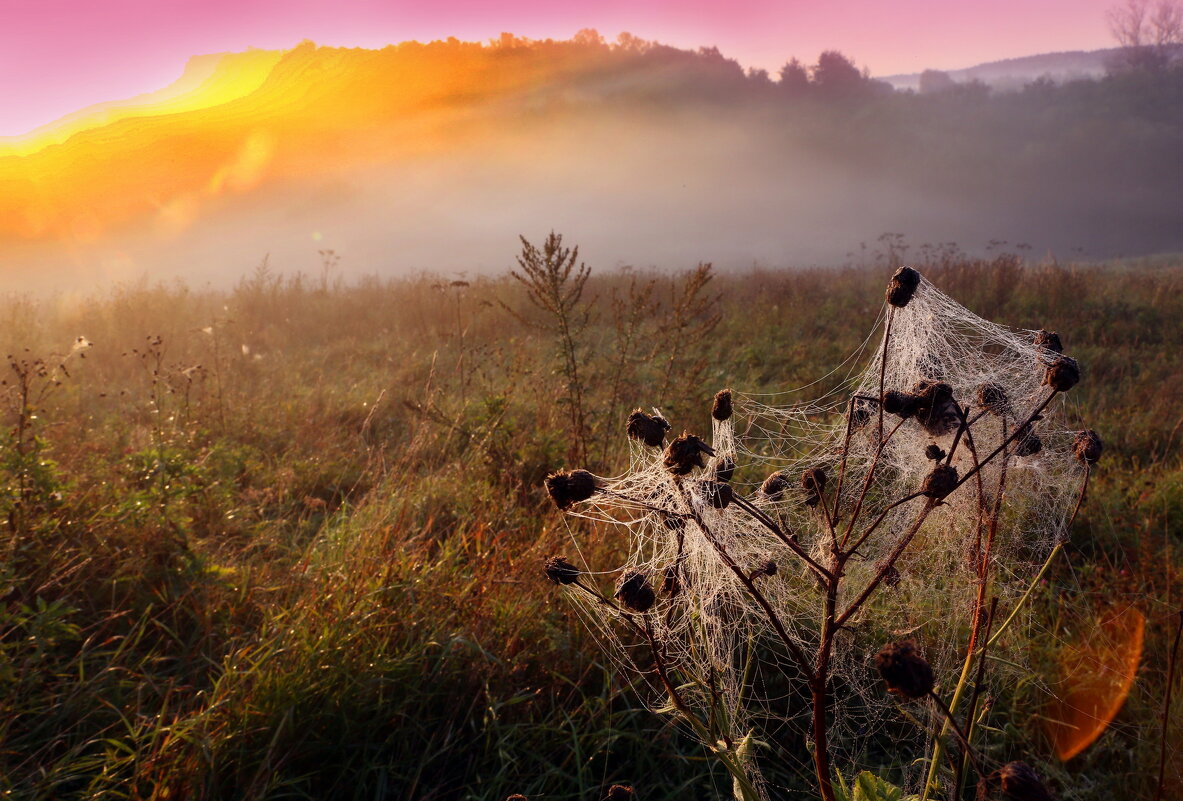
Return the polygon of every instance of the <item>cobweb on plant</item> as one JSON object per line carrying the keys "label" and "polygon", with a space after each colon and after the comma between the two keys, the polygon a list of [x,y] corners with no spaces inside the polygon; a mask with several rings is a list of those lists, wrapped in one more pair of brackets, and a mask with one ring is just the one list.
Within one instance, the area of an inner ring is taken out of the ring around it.
{"label": "cobweb on plant", "polygon": [[[1057,357],[1058,343],[1033,331],[1009,329],[977,316],[922,279],[906,307],[889,309],[879,347],[863,368],[812,401],[779,405],[776,397],[727,391],[725,415],[717,402],[709,442],[684,476],[673,476],[661,448],[631,441],[629,470],[597,481],[598,491],[569,513],[616,525],[627,535],[628,558],[607,574],[613,578],[641,572],[656,590],[652,608],[643,615],[576,587],[567,592],[624,671],[645,677],[654,690],[653,703],[664,707],[667,693],[635,621],[647,620],[666,672],[679,678],[681,699],[708,724],[710,746],[738,757],[763,795],[758,748],[745,740],[786,719],[807,730],[811,713],[792,699],[806,676],[790,652],[793,645],[811,658],[817,647],[822,590],[804,555],[824,566],[835,546],[861,542],[846,566],[836,609],[844,610],[878,573],[916,518],[922,484],[936,463],[946,462],[968,479],[931,512],[883,585],[836,636],[831,675],[843,685],[831,700],[831,740],[841,745],[836,760],[840,767],[898,710],[870,669],[871,657],[884,638],[915,638],[947,691],[959,673],[978,590],[980,562],[989,558],[990,593],[1008,611],[1065,531],[1086,468],[1073,454],[1073,436],[1056,401],[996,458],[974,473],[975,466],[998,448],[1046,397],[1045,368]],[[767,612],[736,572],[737,565],[773,609],[791,643],[774,632]],[[888,398],[925,396],[933,400],[919,413],[899,413]],[[994,537],[990,525],[1001,485],[1004,489]],[[597,584],[594,566],[584,564],[590,583]],[[919,743],[931,735],[932,727],[914,734]],[[949,398],[932,388],[940,383],[952,390]],[[964,435],[959,410],[973,424]],[[817,467],[825,478],[804,478]],[[909,709],[920,718],[928,706]],[[769,521],[792,539],[778,536]],[[880,410],[881,374],[885,401]]]}

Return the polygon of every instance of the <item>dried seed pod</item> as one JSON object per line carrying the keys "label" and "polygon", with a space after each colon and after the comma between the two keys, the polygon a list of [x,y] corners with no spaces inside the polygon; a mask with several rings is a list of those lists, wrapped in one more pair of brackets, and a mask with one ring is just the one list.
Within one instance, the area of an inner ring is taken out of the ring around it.
{"label": "dried seed pod", "polygon": [[644,573],[640,571],[631,571],[623,575],[616,588],[615,598],[628,609],[640,613],[648,611],[653,605],[655,601],[655,594]]}
{"label": "dried seed pod", "polygon": [[812,507],[817,505],[820,501],[825,488],[827,477],[825,471],[822,467],[813,467],[806,470],[801,477],[801,485],[805,490],[807,494],[805,502]]}
{"label": "dried seed pod", "polygon": [[1022,433],[1016,439],[1015,455],[1021,457],[1027,457],[1037,455],[1042,449],[1042,439],[1027,426]]}
{"label": "dried seed pod", "polygon": [[555,556],[546,560],[544,567],[544,573],[547,579],[558,585],[568,585],[574,583],[578,580],[580,573],[579,569],[561,556]]}
{"label": "dried seed pod", "polygon": [[888,413],[907,419],[915,414],[918,402],[917,398],[909,393],[896,391],[886,391],[883,398],[883,409]]}
{"label": "dried seed pod", "polygon": [[769,559],[759,565],[750,575],[751,580],[762,577],[768,577],[776,575],[778,571],[777,563],[773,560]]}
{"label": "dried seed pod", "polygon": [[978,782],[978,798],[982,801],[993,799],[1012,801],[1052,801],[1052,797],[1033,769],[1026,762],[1017,761],[1006,764],[990,773]]}
{"label": "dried seed pod", "polygon": [[1049,364],[1046,370],[1043,384],[1051,387],[1058,392],[1065,392],[1073,388],[1080,380],[1079,367],[1074,359],[1064,356],[1059,356]]}
{"label": "dried seed pod", "polygon": [[736,467],[734,460],[727,456],[725,456],[715,463],[715,476],[718,481],[725,482],[730,482],[733,478]]}
{"label": "dried seed pod", "polygon": [[924,495],[937,500],[943,499],[957,487],[958,479],[958,470],[951,465],[939,464],[925,477],[921,488]]}
{"label": "dried seed pod", "polygon": [[1010,412],[1009,400],[1005,391],[1000,385],[991,382],[982,385],[978,388],[977,397],[979,406],[993,414],[999,416]]}
{"label": "dried seed pod", "polygon": [[891,278],[886,293],[886,300],[893,306],[902,308],[908,304],[920,283],[921,275],[915,270],[908,267],[900,267]]}
{"label": "dried seed pod", "polygon": [[586,470],[575,470],[571,471],[561,471],[547,475],[544,483],[548,493],[559,509],[567,509],[575,503],[589,499],[597,490],[594,476]]}
{"label": "dried seed pod", "polygon": [[889,692],[911,699],[917,699],[927,696],[934,686],[934,676],[931,666],[917,651],[914,641],[908,640],[886,644],[876,656],[876,668],[887,685]]}
{"label": "dried seed pod", "polygon": [[703,481],[703,494],[707,503],[714,508],[719,509],[725,509],[732,501],[734,497],[734,492],[731,486],[727,483],[711,481]]}
{"label": "dried seed pod", "polygon": [[667,446],[664,457],[664,465],[673,475],[685,475],[691,472],[695,467],[705,468],[704,455],[715,456],[714,451],[701,439],[684,431],[683,434],[676,438]]}
{"label": "dried seed pod", "polygon": [[953,398],[953,389],[948,383],[924,379],[914,385],[910,393],[915,399],[914,414],[917,420],[927,431],[935,436],[943,435],[958,425],[960,419]]}
{"label": "dried seed pod", "polygon": [[733,413],[732,394],[732,390],[729,388],[718,391],[713,398],[712,411],[712,417],[718,421],[725,421],[731,418]]}
{"label": "dried seed pod", "polygon": [[605,801],[634,801],[635,795],[633,788],[631,786],[617,785],[612,785],[605,798]]}
{"label": "dried seed pod", "polygon": [[947,454],[944,450],[934,443],[927,446],[925,450],[925,455],[927,459],[937,461],[945,458]]}
{"label": "dried seed pod", "polygon": [[1060,339],[1057,333],[1040,329],[1035,333],[1034,340],[1034,345],[1057,354],[1063,354],[1063,347]]}
{"label": "dried seed pod", "polygon": [[1103,442],[1097,433],[1091,429],[1076,432],[1073,444],[1073,451],[1077,458],[1091,465],[1096,463],[1102,455],[1103,449]]}
{"label": "dried seed pod", "polygon": [[630,438],[641,442],[650,447],[660,447],[663,443],[665,434],[670,428],[670,424],[664,418],[659,415],[650,416],[640,409],[636,409],[629,415],[626,425],[626,433]]}
{"label": "dried seed pod", "polygon": [[779,501],[790,484],[789,479],[783,471],[776,471],[769,475],[762,484],[760,490],[766,497],[773,501]]}

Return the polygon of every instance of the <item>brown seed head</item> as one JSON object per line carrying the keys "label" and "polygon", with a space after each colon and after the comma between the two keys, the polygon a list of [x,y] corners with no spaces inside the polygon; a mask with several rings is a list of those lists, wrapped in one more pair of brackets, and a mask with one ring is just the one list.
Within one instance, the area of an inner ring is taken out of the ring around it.
{"label": "brown seed head", "polygon": [[704,455],[714,456],[714,451],[704,441],[697,437],[684,432],[667,446],[664,457],[664,465],[673,475],[685,475],[691,472],[695,467],[705,468]]}
{"label": "brown seed head", "polygon": [[623,605],[634,612],[643,613],[649,610],[655,602],[655,594],[644,573],[640,571],[631,571],[623,575],[616,588],[615,597]]}
{"label": "brown seed head", "polygon": [[915,643],[909,640],[886,644],[876,656],[876,666],[887,687],[889,692],[911,699],[918,699],[924,697],[932,690],[934,683],[933,671],[927,662],[917,651]]}
{"label": "brown seed head", "polygon": [[979,406],[995,415],[1000,416],[1009,412],[1009,400],[1004,390],[1000,385],[991,382],[981,385],[978,389],[977,398]]}
{"label": "brown seed head", "polygon": [[1102,455],[1103,449],[1103,442],[1097,433],[1092,430],[1083,430],[1076,433],[1073,444],[1073,451],[1077,458],[1091,465],[1096,463]]}
{"label": "brown seed head", "polygon": [[567,509],[575,503],[589,499],[597,490],[594,476],[586,470],[575,470],[571,471],[560,471],[547,476],[544,483],[548,493],[559,509]]}
{"label": "brown seed head", "polygon": [[734,460],[727,456],[725,456],[715,463],[715,476],[718,481],[726,482],[730,482],[733,478],[736,467]]}
{"label": "brown seed head", "polygon": [[612,785],[605,798],[605,801],[634,801],[635,795],[633,788],[631,786],[617,785]]}
{"label": "brown seed head", "polygon": [[1039,329],[1034,336],[1034,343],[1036,346],[1057,354],[1063,353],[1063,347],[1060,339],[1057,333]]}
{"label": "brown seed head", "polygon": [[1074,359],[1064,356],[1059,356],[1049,364],[1046,370],[1043,384],[1061,392],[1065,392],[1073,388],[1080,380],[1079,367]]}
{"label": "brown seed head", "polygon": [[552,582],[558,585],[568,585],[578,581],[580,570],[561,556],[554,556],[546,560],[544,567],[544,575]]}
{"label": "brown seed head", "polygon": [[730,388],[721,390],[714,396],[712,408],[712,416],[715,420],[724,421],[729,420],[733,413],[732,395],[732,391]]}
{"label": "brown seed head", "polygon": [[1042,440],[1029,426],[1024,428],[1022,433],[1016,438],[1015,455],[1021,457],[1027,457],[1037,455],[1042,449]]}
{"label": "brown seed head", "polygon": [[943,459],[947,455],[945,451],[936,444],[930,444],[926,447],[925,452],[926,458],[934,461]]}
{"label": "brown seed head", "polygon": [[914,413],[917,419],[929,433],[938,436],[948,432],[959,423],[959,419],[953,397],[952,387],[947,383],[925,379],[914,384],[910,394],[916,399]]}
{"label": "brown seed head", "polygon": [[983,801],[994,799],[1012,801],[1052,801],[1052,797],[1033,769],[1024,762],[1014,761],[1002,766],[981,779],[978,786],[978,800]]}
{"label": "brown seed head", "polygon": [[750,575],[749,579],[754,580],[757,578],[775,576],[778,571],[777,563],[773,560],[769,559],[760,564]]}
{"label": "brown seed head", "polygon": [[626,432],[629,437],[650,447],[661,447],[665,434],[670,429],[670,425],[661,415],[651,416],[639,409],[635,409],[629,416],[626,425]]}
{"label": "brown seed head", "polygon": [[951,465],[943,464],[937,464],[925,478],[921,488],[924,495],[937,500],[941,500],[949,494],[956,488],[958,480],[958,470]]}
{"label": "brown seed head", "polygon": [[769,475],[762,484],[760,489],[763,494],[771,500],[776,501],[780,500],[784,492],[789,486],[790,482],[783,471],[776,471]]}
{"label": "brown seed head", "polygon": [[883,402],[883,409],[888,413],[907,419],[915,414],[918,402],[917,398],[909,393],[891,390],[884,393]]}
{"label": "brown seed head", "polygon": [[907,267],[900,267],[892,277],[889,283],[886,293],[886,299],[891,305],[902,308],[908,304],[920,282],[920,274],[914,269]]}
{"label": "brown seed head", "polygon": [[826,475],[825,470],[821,467],[813,467],[806,470],[801,477],[801,486],[806,490],[806,504],[812,507],[817,505],[820,501],[826,485]]}

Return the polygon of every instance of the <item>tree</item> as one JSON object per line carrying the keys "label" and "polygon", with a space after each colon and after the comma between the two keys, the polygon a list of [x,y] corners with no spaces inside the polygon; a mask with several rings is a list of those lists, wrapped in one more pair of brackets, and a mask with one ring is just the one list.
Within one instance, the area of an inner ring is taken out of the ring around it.
{"label": "tree", "polygon": [[1116,64],[1119,68],[1158,71],[1166,68],[1183,44],[1183,0],[1127,0],[1124,4],[1111,8],[1107,13],[1107,20],[1110,30],[1122,49]]}
{"label": "tree", "polygon": [[930,69],[926,69],[920,74],[918,89],[920,94],[930,94],[945,91],[954,88],[957,84],[947,72]]}
{"label": "tree", "polygon": [[823,96],[845,96],[859,93],[868,83],[867,79],[852,61],[840,52],[835,50],[824,51],[819,57],[817,63],[812,69],[812,82]]}
{"label": "tree", "polygon": [[779,70],[779,85],[782,91],[791,96],[803,96],[808,93],[810,86],[809,74],[805,67],[794,57]]}

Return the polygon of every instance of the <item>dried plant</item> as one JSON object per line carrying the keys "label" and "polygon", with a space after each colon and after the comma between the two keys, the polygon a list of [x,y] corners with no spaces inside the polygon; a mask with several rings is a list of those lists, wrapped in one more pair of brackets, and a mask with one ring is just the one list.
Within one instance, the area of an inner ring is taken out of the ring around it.
{"label": "dried plant", "polygon": [[[615,601],[601,593],[589,565],[570,583],[565,561],[548,563],[547,572],[604,637],[620,666],[652,681],[667,711],[695,732],[731,773],[736,796],[751,801],[769,794],[756,755],[760,721],[777,715],[753,682],[753,664],[780,670],[808,693],[816,784],[824,801],[838,798],[829,744],[836,729],[855,738],[892,710],[872,676],[861,630],[908,631],[923,641],[924,659],[912,640],[890,644],[878,656],[878,669],[893,694],[930,703],[932,720],[941,725],[923,782],[924,795],[943,785],[948,799],[959,797],[966,757],[989,789],[1030,784],[1012,763],[986,775],[972,749],[972,715],[984,677],[985,653],[1019,617],[1032,587],[1062,546],[1101,448],[1100,436],[1063,425],[1055,400],[1080,380],[1080,366],[1058,352],[1058,337],[1004,328],[973,315],[905,266],[889,284],[882,342],[863,373],[813,403],[783,406],[727,389],[714,396],[710,443],[686,431],[658,451],[659,438],[639,435],[641,418],[630,418],[630,470],[611,478],[558,473],[547,482],[556,504],[568,513],[621,526],[629,533],[630,555],[616,570]],[[954,734],[963,754],[946,775],[940,773],[947,734]],[[934,688],[943,677],[958,677],[948,704]],[[956,715],[972,683],[971,713],[961,726]],[[1008,613],[1001,625],[992,625],[999,602]],[[957,632],[969,630],[969,643],[960,650]],[[847,690],[835,698],[836,676]]]}

